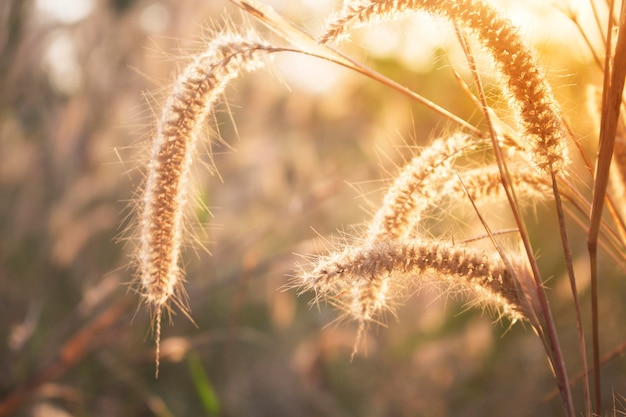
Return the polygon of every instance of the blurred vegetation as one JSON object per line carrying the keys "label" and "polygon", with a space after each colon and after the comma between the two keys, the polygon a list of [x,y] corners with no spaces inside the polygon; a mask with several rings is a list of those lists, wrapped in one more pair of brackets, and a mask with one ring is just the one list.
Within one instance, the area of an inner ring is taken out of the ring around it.
{"label": "blurred vegetation", "polygon": [[[208,136],[218,131],[225,142],[199,158],[216,163],[218,177],[197,163],[198,195],[211,212],[198,211],[199,233],[212,255],[193,247],[185,252],[189,304],[195,325],[179,313],[164,327],[160,378],[154,379],[154,354],[150,318],[129,285],[133,278],[132,244],[127,244],[129,204],[141,180],[140,166],[155,115],[173,77],[191,51],[198,50],[203,32],[227,15],[239,23],[242,16],[226,1],[83,0],[84,16],[56,15],[44,8],[46,1],[6,0],[0,4],[0,274],[0,404],[16,401],[15,416],[410,416],[561,415],[559,396],[543,401],[555,384],[539,341],[525,326],[492,325],[492,318],[426,291],[415,296],[381,327],[373,327],[359,356],[349,360],[356,334],[352,324],[335,322],[340,313],[327,306],[310,307],[311,295],[284,289],[295,262],[307,262],[296,255],[320,251],[324,238],[365,221],[395,168],[449,123],[402,96],[363,77],[306,58],[300,61],[277,56],[273,71],[251,74],[236,82],[206,131]],[[358,35],[349,50],[373,67],[472,122],[480,122],[479,113],[459,90],[443,47],[432,50],[430,64],[416,71],[398,55],[371,55],[359,47]],[[545,46],[566,108],[585,133],[591,129],[583,115],[585,84],[599,80],[587,61],[558,54],[559,46]],[[607,349],[624,340],[624,285],[603,290],[601,302]],[[293,20],[315,29],[330,10],[292,1],[277,8]],[[567,297],[555,290],[556,321],[563,326],[564,345],[575,343],[575,329]],[[616,393],[626,393],[625,363],[622,359],[609,362],[604,376]],[[551,271],[557,291],[561,284],[558,245],[541,245],[541,263]],[[303,71],[310,84],[298,85],[284,70]],[[315,91],[315,73],[332,80],[324,91]],[[531,222],[552,214],[549,207],[537,207]],[[575,249],[584,251],[584,236]]]}

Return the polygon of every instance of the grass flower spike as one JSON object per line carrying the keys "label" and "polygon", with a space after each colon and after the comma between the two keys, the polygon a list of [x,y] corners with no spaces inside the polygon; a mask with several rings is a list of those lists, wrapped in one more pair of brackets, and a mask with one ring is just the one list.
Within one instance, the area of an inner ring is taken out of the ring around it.
{"label": "grass flower spike", "polygon": [[516,260],[507,264],[497,255],[491,255],[473,248],[450,244],[445,242],[424,239],[386,240],[374,244],[361,246],[347,246],[343,250],[318,258],[310,271],[301,273],[300,284],[304,289],[314,291],[317,298],[326,298],[360,323],[355,350],[368,322],[377,321],[379,316],[387,310],[393,311],[393,304],[399,298],[429,284],[441,285],[448,292],[465,296],[472,303],[498,312],[498,317],[506,317],[513,322],[532,317],[532,310],[522,289],[524,284],[529,279],[522,264]]}
{"label": "grass flower spike", "polygon": [[422,212],[431,204],[433,198],[440,193],[439,187],[435,186],[436,183],[449,179],[453,173],[451,166],[456,158],[474,149],[482,143],[470,136],[462,134],[457,134],[449,137],[436,140],[418,156],[414,157],[399,173],[384,198],[382,206],[371,221],[367,234],[368,241],[375,241],[381,238],[396,239],[401,239],[409,236],[413,225],[418,224],[421,219]]}
{"label": "grass flower spike", "polygon": [[197,55],[176,80],[156,127],[140,211],[140,245],[138,257],[141,292],[147,304],[155,310],[155,327],[158,351],[162,310],[172,301],[184,310],[181,300],[183,273],[179,260],[184,236],[185,209],[189,196],[190,169],[202,124],[229,82],[242,72],[255,70],[263,65],[262,57],[271,48],[255,34],[250,32],[244,36],[231,33],[223,33],[210,43],[205,51]]}
{"label": "grass flower spike", "polygon": [[504,77],[514,105],[518,109],[529,150],[533,151],[535,163],[542,169],[560,171],[569,161],[565,140],[560,117],[560,109],[534,57],[511,22],[494,9],[490,4],[483,0],[362,0],[346,2],[342,10],[328,22],[326,29],[319,39],[323,43],[331,43],[346,36],[348,30],[352,27],[366,26],[375,21],[397,19],[410,12],[424,11],[448,18],[475,35],[480,42],[492,55]]}

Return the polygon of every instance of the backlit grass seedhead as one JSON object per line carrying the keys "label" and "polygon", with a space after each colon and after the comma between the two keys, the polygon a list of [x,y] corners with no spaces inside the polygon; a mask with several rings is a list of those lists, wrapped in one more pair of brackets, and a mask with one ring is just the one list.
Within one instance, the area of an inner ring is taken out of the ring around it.
{"label": "backlit grass seedhead", "polygon": [[242,72],[256,70],[263,65],[263,56],[272,48],[251,31],[243,35],[222,32],[212,40],[204,51],[195,56],[176,80],[156,126],[140,208],[139,250],[138,254],[140,290],[146,302],[155,312],[155,328],[157,343],[159,339],[162,309],[172,301],[185,311],[183,300],[181,301],[183,273],[180,263],[181,248],[186,237],[184,227],[186,207],[190,194],[190,170],[202,125],[227,85]]}
{"label": "backlit grass seedhead", "polygon": [[526,318],[527,303],[521,292],[516,273],[524,269],[520,267],[512,269],[497,256],[472,248],[438,241],[421,239],[411,239],[402,241],[388,240],[365,246],[347,246],[342,251],[319,257],[310,270],[301,272],[300,283],[302,287],[316,292],[318,299],[327,298],[359,322],[371,321],[394,304],[394,300],[404,298],[416,289],[432,283],[444,285],[450,292],[463,294],[474,304],[485,306],[499,312],[498,316],[505,316],[514,322]]}
{"label": "backlit grass seedhead", "polygon": [[514,108],[518,110],[524,132],[524,139],[533,153],[535,162],[541,169],[561,171],[569,162],[566,138],[561,123],[560,109],[542,72],[537,65],[534,55],[527,46],[512,23],[484,0],[360,0],[345,2],[343,9],[328,22],[325,30],[319,39],[324,44],[333,42],[346,36],[350,28],[365,26],[377,21],[398,19],[411,12],[423,11],[444,17],[458,24],[469,32],[474,34],[481,44],[490,52],[505,80]]}

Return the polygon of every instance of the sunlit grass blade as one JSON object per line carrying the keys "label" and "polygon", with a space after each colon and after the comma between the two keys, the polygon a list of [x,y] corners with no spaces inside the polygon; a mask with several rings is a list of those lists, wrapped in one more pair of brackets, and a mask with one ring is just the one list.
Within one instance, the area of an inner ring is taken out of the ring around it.
{"label": "sunlit grass blade", "polygon": [[198,356],[195,352],[188,352],[187,359],[188,368],[198,395],[199,396],[207,416],[216,416],[220,415],[221,407],[219,399],[207,374],[204,369],[203,365]]}

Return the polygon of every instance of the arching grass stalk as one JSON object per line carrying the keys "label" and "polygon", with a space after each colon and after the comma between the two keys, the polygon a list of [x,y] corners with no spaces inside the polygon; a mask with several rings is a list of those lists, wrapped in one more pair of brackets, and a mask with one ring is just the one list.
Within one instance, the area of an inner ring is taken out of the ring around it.
{"label": "arching grass stalk", "polygon": [[[538,301],[537,303],[540,307],[536,312],[540,320],[533,322],[535,329],[540,337],[555,371],[557,381],[568,416],[573,417],[574,413],[574,407],[568,375],[554,322],[544,289],[541,277],[524,220],[521,214],[515,188],[511,180],[511,175],[496,133],[495,128],[492,122],[484,91],[468,41],[457,25],[456,30],[478,89],[480,106],[489,127],[491,140],[502,185],[518,228],[520,237],[523,243],[534,279],[534,287],[528,289]],[[565,232],[562,214],[562,208],[552,164],[548,163],[548,168],[554,190],[555,201],[558,207],[561,235],[563,239]],[[571,261],[567,239],[563,243],[567,261]],[[573,272],[570,276],[574,292],[576,290]],[[583,334],[579,323],[579,335]],[[586,356],[583,355],[583,361],[586,365]],[[586,400],[590,397],[586,389]],[[584,343],[580,349],[585,352]],[[572,268],[570,263],[567,268]],[[587,400],[587,407],[590,407]],[[577,295],[574,293],[575,300]]]}
{"label": "arching grass stalk", "polygon": [[243,35],[227,32],[221,33],[212,40],[204,51],[195,56],[175,81],[155,128],[147,170],[147,175],[138,208],[139,226],[139,241],[137,257],[139,268],[140,293],[154,314],[155,339],[157,344],[156,361],[158,376],[160,334],[163,309],[168,309],[171,302],[188,315],[182,283],[184,279],[179,258],[184,239],[185,212],[190,193],[190,169],[196,149],[202,124],[229,82],[245,71],[253,71],[263,66],[262,57],[277,50],[261,40],[257,34],[251,31]]}
{"label": "arching grass stalk", "polygon": [[323,33],[319,38],[321,43],[331,43],[345,36],[350,28],[369,25],[376,21],[397,19],[409,13],[427,12],[447,18],[474,34],[479,41],[490,53],[496,62],[511,95],[514,106],[518,110],[524,132],[524,137],[533,153],[535,162],[541,169],[561,171],[569,162],[565,136],[561,125],[560,110],[553,96],[550,88],[537,64],[534,56],[527,47],[514,26],[488,3],[482,0],[384,0],[382,1],[347,1],[341,11],[328,22]]}
{"label": "arching grass stalk", "polygon": [[463,294],[474,304],[493,309],[502,317],[507,317],[513,322],[527,318],[528,309],[535,308],[525,296],[522,287],[528,283],[524,265],[515,260],[510,264],[517,266],[511,269],[499,257],[471,248],[428,239],[417,238],[400,240],[388,239],[362,245],[348,246],[342,250],[318,258],[310,270],[303,270],[299,277],[299,285],[305,290],[314,290],[318,297],[329,299],[359,323],[359,333],[355,349],[367,323],[376,320],[376,316],[392,307],[392,300],[428,283],[444,284],[450,292]]}
{"label": "arching grass stalk", "polygon": [[[154,315],[154,329],[157,346],[157,375],[162,314],[172,303],[188,316],[183,285],[184,276],[180,263],[181,249],[185,240],[185,212],[190,193],[190,169],[197,145],[202,124],[210,113],[229,82],[243,73],[259,69],[264,65],[263,57],[274,52],[295,52],[314,56],[354,68],[354,63],[326,47],[321,46],[313,50],[275,47],[262,40],[255,32],[249,31],[243,35],[230,32],[220,33],[209,43],[204,51],[196,55],[176,79],[156,125],[147,170],[147,174],[137,209],[139,220],[137,261],[140,287],[139,291]],[[441,109],[441,113],[474,129],[461,119]],[[404,94],[427,101],[409,90],[396,86]],[[394,82],[380,75],[379,81],[393,86]],[[357,65],[359,71],[371,76],[375,73]]]}

